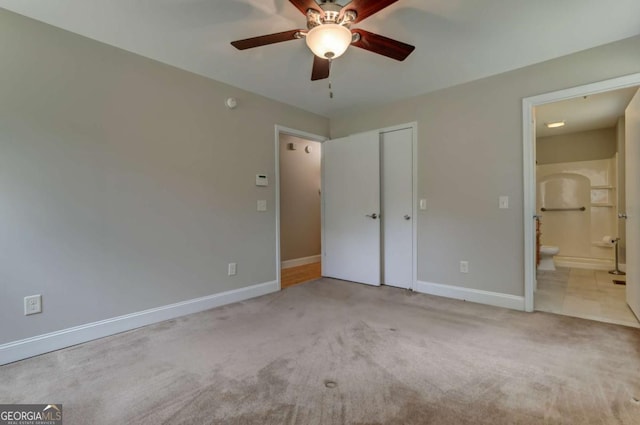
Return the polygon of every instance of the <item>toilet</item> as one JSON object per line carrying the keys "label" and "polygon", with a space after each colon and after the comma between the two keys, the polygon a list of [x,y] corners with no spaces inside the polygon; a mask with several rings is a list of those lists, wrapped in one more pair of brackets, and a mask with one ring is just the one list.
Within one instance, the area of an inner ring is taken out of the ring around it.
{"label": "toilet", "polygon": [[540,248],[540,262],[538,266],[538,270],[552,271],[556,270],[553,260],[553,257],[559,253],[559,247],[555,246],[542,245]]}

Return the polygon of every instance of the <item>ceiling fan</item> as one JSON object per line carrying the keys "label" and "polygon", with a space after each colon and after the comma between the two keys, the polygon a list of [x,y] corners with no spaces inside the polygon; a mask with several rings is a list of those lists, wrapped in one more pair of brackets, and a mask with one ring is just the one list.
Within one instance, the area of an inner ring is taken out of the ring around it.
{"label": "ceiling fan", "polygon": [[416,47],[361,29],[351,29],[352,24],[358,23],[399,0],[353,0],[343,7],[332,0],[324,0],[319,4],[314,0],[288,0],[307,17],[307,30],[297,29],[230,42],[236,49],[243,50],[286,41],[305,38],[308,46],[314,54],[314,59],[311,80],[321,80],[329,77],[331,61],[344,53],[350,45],[364,49],[402,62]]}

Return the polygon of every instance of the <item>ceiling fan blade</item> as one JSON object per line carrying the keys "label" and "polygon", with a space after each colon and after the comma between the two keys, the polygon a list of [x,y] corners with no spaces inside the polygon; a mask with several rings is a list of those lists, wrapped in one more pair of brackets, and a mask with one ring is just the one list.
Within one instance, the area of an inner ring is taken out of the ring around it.
{"label": "ceiling fan blade", "polygon": [[324,17],[324,12],[314,0],[288,0],[306,16],[308,9],[313,9],[320,13]]}
{"label": "ceiling fan blade", "polygon": [[360,29],[355,29],[351,32],[359,34],[360,37],[358,41],[353,42],[352,45],[402,62],[415,48],[414,46],[376,34]]}
{"label": "ceiling fan blade", "polygon": [[352,23],[357,23],[367,18],[383,9],[399,0],[352,0],[350,3],[344,6],[341,12],[341,16],[346,10],[355,10],[357,14],[356,20]]}
{"label": "ceiling fan blade", "polygon": [[260,36],[231,42],[233,46],[240,50],[248,49],[266,45],[297,39],[296,34],[301,32],[304,30],[291,30],[283,32]]}
{"label": "ceiling fan blade", "polygon": [[311,80],[314,81],[328,78],[330,74],[330,61],[319,57],[314,55],[314,60],[313,64]]}

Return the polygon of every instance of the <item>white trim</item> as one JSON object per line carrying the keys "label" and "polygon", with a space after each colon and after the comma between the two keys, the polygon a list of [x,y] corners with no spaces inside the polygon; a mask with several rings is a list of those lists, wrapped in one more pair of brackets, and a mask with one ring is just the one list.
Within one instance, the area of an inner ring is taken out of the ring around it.
{"label": "white trim", "polygon": [[535,208],[536,187],[535,170],[535,158],[534,141],[533,112],[535,107],[543,104],[625,88],[640,85],[640,73],[637,73],[621,77],[580,86],[529,97],[523,99],[523,150],[524,204],[523,208],[524,226],[524,238],[525,286],[524,290],[525,298],[525,311],[531,312],[534,308],[534,291],[536,275],[535,258],[535,230],[533,217],[536,213]]}
{"label": "white trim", "polygon": [[529,99],[523,99],[523,165],[524,187],[523,199],[524,223],[523,229],[524,233],[524,254],[525,258],[524,265],[524,279],[525,283],[524,288],[524,310],[531,313],[534,309],[534,291],[537,285],[536,278],[536,245],[535,228],[536,204],[535,147],[534,142],[535,122],[533,112],[533,105]]}
{"label": "white trim", "polygon": [[284,269],[295,267],[321,262],[321,255],[320,254],[312,256],[304,257],[295,259],[287,260],[281,262],[281,268]]}
{"label": "white trim", "polygon": [[[280,251],[281,243],[280,233],[281,229],[280,218],[280,163],[279,156],[280,134],[285,134],[321,143],[321,159],[323,155],[322,143],[328,139],[326,137],[317,135],[303,131],[294,129],[279,125],[275,125],[275,209],[276,231],[276,247],[275,251],[276,271],[276,280],[279,291],[281,288],[281,255]],[[324,238],[323,211],[321,211],[321,250],[324,245]],[[323,204],[322,196],[324,192],[322,186],[321,191],[321,209]]]}
{"label": "white trim", "polygon": [[507,294],[486,291],[449,285],[428,282],[418,281],[415,290],[421,293],[450,298],[516,310],[523,311],[525,306],[524,297]]}
{"label": "white trim", "polygon": [[325,152],[324,147],[321,151],[321,189],[320,187],[321,195],[321,229],[322,227],[321,236],[321,276],[324,276],[324,271],[325,263],[324,259],[326,255],[325,246],[326,248],[325,235],[325,204],[324,200],[325,192]]}
{"label": "white trim", "polygon": [[245,300],[278,291],[278,282],[272,281],[246,287],[168,305],[74,327],[0,345],[0,365],[6,364],[104,337],[182,316]]}
{"label": "white trim", "polygon": [[418,278],[418,222],[419,218],[418,211],[418,206],[419,202],[418,195],[418,126],[417,122],[412,122],[413,134],[413,213],[413,267],[412,290],[416,287]]}

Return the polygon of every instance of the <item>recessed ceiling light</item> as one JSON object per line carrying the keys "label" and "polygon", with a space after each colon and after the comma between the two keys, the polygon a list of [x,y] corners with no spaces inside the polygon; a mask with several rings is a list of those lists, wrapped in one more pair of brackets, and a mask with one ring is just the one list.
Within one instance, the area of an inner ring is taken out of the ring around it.
{"label": "recessed ceiling light", "polygon": [[557,128],[562,127],[566,125],[566,122],[564,121],[560,121],[556,122],[552,122],[548,123],[545,124],[547,128]]}

